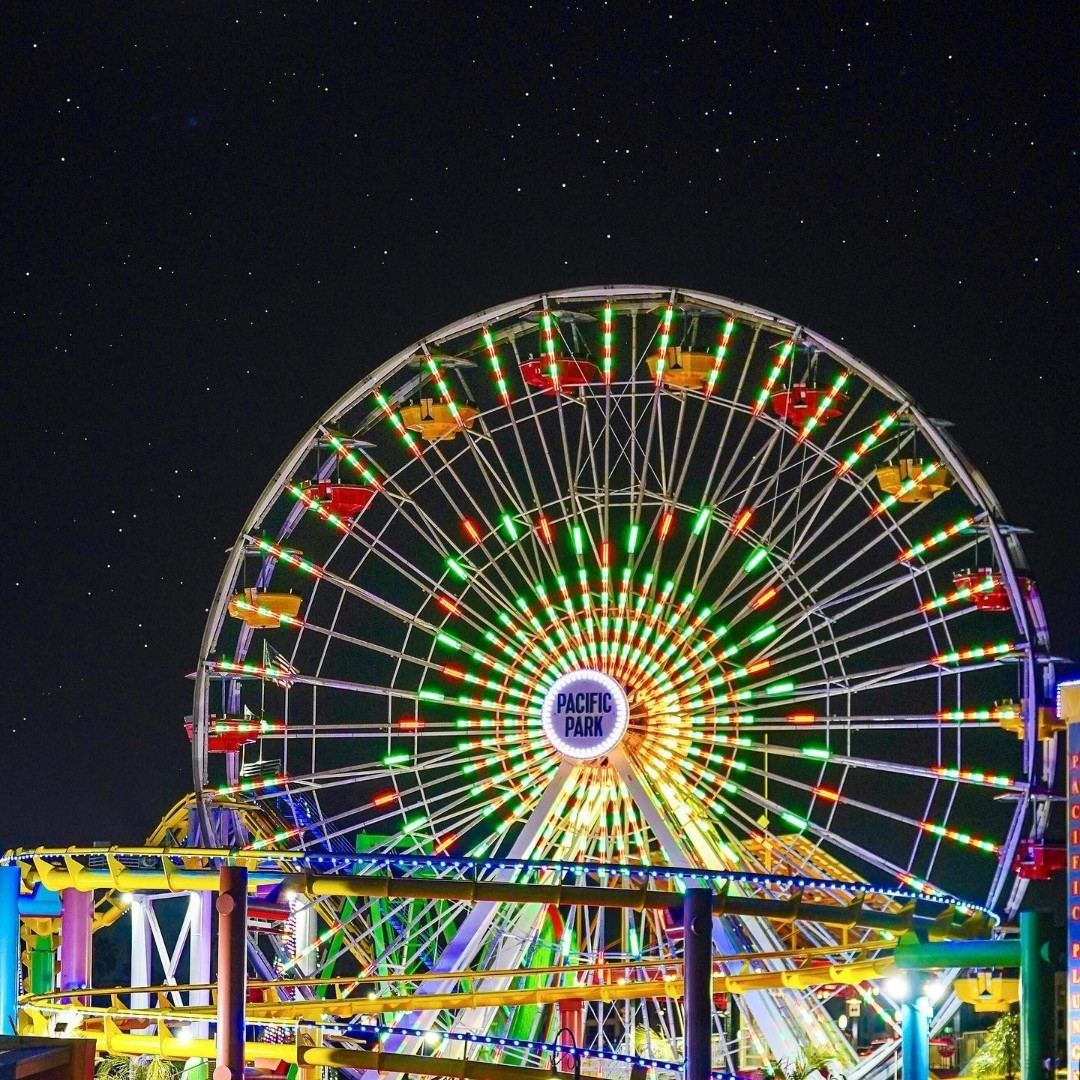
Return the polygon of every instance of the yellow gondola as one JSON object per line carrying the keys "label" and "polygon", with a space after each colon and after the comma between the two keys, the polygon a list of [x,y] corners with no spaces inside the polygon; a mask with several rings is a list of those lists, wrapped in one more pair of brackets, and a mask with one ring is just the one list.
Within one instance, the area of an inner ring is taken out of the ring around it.
{"label": "yellow gondola", "polygon": [[[680,347],[673,347],[666,350],[661,378],[664,383],[680,389],[691,390],[702,389],[706,383],[709,373],[715,366],[716,358],[712,353],[685,351]],[[660,363],[660,354],[656,353],[647,359],[647,364],[654,379]]]}
{"label": "yellow gondola", "polygon": [[430,398],[423,398],[419,404],[413,404],[403,407],[400,412],[403,424],[408,430],[416,432],[425,440],[454,439],[460,427],[471,428],[478,413],[477,409],[468,405],[455,405],[457,417],[449,404],[436,403]]}
{"label": "yellow gondola", "polygon": [[933,462],[914,459],[901,459],[896,462],[878,467],[876,471],[877,482],[883,492],[896,497],[898,503],[927,503],[949,490],[956,480],[952,473],[945,465],[937,465],[936,469]]}
{"label": "yellow gondola", "polygon": [[972,978],[959,978],[954,981],[953,987],[959,1000],[972,1006],[976,1012],[1007,1012],[1011,1005],[1019,1000],[1019,978],[991,977],[990,972],[984,972]]}
{"label": "yellow gondola", "polygon": [[267,592],[253,588],[249,588],[231,598],[228,609],[229,615],[241,621],[250,628],[275,628],[281,625],[282,616],[293,618],[297,615],[302,601],[302,597],[291,593]]}

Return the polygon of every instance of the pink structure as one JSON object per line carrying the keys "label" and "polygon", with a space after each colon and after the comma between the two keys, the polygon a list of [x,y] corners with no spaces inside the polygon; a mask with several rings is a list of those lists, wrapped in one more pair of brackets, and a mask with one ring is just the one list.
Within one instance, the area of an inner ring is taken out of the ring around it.
{"label": "pink structure", "polygon": [[72,888],[61,891],[60,974],[60,990],[83,989],[91,985],[91,949],[94,897],[93,891],[85,892]]}

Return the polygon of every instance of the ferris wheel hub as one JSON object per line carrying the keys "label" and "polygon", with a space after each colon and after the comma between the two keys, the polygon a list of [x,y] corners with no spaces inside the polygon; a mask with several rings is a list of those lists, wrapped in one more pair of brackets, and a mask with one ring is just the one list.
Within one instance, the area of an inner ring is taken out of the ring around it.
{"label": "ferris wheel hub", "polygon": [[579,668],[560,676],[546,692],[542,707],[542,728],[550,744],[566,757],[582,761],[596,759],[610,752],[622,739],[627,729],[629,712],[628,699],[622,686],[607,674],[590,668]]}

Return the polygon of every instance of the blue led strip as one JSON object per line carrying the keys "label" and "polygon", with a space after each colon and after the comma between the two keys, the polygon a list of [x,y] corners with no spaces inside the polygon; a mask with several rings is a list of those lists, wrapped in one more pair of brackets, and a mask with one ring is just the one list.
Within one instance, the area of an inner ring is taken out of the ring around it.
{"label": "blue led strip", "polygon": [[676,868],[622,864],[582,863],[551,860],[473,859],[461,857],[415,855],[403,856],[360,855],[349,860],[314,854],[299,855],[295,858],[310,862],[332,863],[335,867],[351,865],[355,873],[383,870],[429,869],[472,872],[473,876],[485,871],[516,870],[567,874],[640,878],[646,877],[661,880],[689,879],[710,884],[737,883],[800,889],[811,888],[830,889],[858,895],[873,894],[897,899],[914,900],[945,906],[958,905],[994,917],[990,909],[949,894],[931,895],[901,887],[875,885],[862,882],[731,871]]}
{"label": "blue led strip", "polygon": [[[344,1027],[343,1034],[352,1038],[377,1035],[380,1040],[394,1036],[413,1036],[423,1038],[435,1033],[442,1039],[482,1045],[488,1045],[585,1058],[592,1058],[630,1064],[641,1067],[681,1072],[683,1068],[682,1063],[641,1057],[617,1052],[586,1048],[578,1048],[568,1045],[462,1032],[445,1032],[434,1029],[426,1029],[365,1024],[350,1024]],[[710,1076],[719,1080],[742,1080],[738,1075],[720,1071],[712,1071]]]}
{"label": "blue led strip", "polygon": [[[989,908],[944,892],[932,895],[910,889],[862,882],[731,871],[620,864],[586,863],[552,860],[523,860],[424,855],[366,855],[358,856],[285,850],[260,852],[260,860],[274,867],[280,862],[298,863],[313,869],[329,869],[355,873],[418,869],[464,872],[478,879],[482,873],[506,870],[525,872],[549,872],[579,876],[647,878],[667,881],[685,879],[711,884],[737,883],[794,889],[830,889],[855,895],[874,895],[943,906],[957,905],[968,912],[980,912],[998,924],[999,918]],[[125,858],[146,861],[160,856],[103,849],[88,856],[91,865],[98,858],[104,868],[106,852],[123,863]],[[0,865],[32,855],[38,858],[50,858],[49,854],[10,852],[0,856]],[[182,859],[186,857],[180,852],[160,855],[162,859]],[[240,854],[246,849],[236,848],[221,855]]]}

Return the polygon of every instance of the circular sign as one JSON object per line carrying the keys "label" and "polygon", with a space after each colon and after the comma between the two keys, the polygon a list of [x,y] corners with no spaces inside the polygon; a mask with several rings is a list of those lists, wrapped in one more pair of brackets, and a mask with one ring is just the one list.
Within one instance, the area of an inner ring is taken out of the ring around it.
{"label": "circular sign", "polygon": [[542,707],[542,725],[545,734],[553,746],[566,756],[579,760],[592,759],[606,754],[619,743],[628,726],[628,705],[625,693],[616,681],[604,673],[590,669],[579,669],[559,677],[546,692]]}

